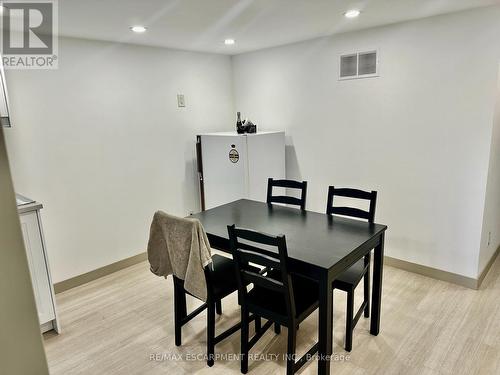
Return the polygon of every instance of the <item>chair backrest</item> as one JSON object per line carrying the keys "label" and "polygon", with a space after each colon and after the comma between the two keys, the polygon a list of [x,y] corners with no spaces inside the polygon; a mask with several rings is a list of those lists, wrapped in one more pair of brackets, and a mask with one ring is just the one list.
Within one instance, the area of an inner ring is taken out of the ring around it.
{"label": "chair backrest", "polygon": [[[246,301],[248,292],[246,286],[251,283],[259,287],[282,295],[286,305],[288,317],[294,318],[296,311],[292,283],[290,275],[288,272],[288,257],[285,235],[273,236],[248,229],[238,228],[231,224],[228,228],[231,249],[235,263],[239,290],[243,307],[247,306]],[[269,274],[256,273],[255,268],[249,265],[250,262],[256,265],[267,268],[280,273],[281,280],[270,277]]]}
{"label": "chair backrest", "polygon": [[[330,186],[328,192],[328,196],[326,212],[328,214],[334,214],[358,218],[365,219],[372,224],[374,221],[376,207],[377,193],[378,192],[374,191],[369,192],[361,190],[349,188],[335,188],[334,186]],[[340,206],[334,206],[334,196],[342,197],[366,200],[370,202],[368,212],[357,208]]]}
{"label": "chair backrest", "polygon": [[[306,203],[307,185],[307,181],[302,181],[302,182],[291,180],[282,179],[278,180],[274,180],[273,178],[268,178],[267,199],[267,203],[281,203],[295,205],[300,206],[301,210],[305,210]],[[299,198],[279,195],[275,196],[273,194],[273,187],[277,187],[293,189],[301,189],[301,197]]]}

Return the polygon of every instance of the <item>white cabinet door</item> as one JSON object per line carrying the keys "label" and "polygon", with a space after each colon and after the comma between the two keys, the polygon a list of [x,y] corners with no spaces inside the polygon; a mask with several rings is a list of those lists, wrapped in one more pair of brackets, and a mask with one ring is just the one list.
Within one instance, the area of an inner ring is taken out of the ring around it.
{"label": "white cabinet door", "polygon": [[248,171],[247,168],[247,148],[245,136],[233,136],[201,135],[201,144],[205,200],[205,208],[208,209],[228,203],[239,199],[246,198],[248,193],[247,188]]}
{"label": "white cabinet door", "polygon": [[[274,133],[250,134],[247,137],[248,162],[249,178],[249,198],[251,199],[265,202],[267,197],[267,188],[268,178],[281,179],[285,178],[285,137],[284,132],[272,132]],[[286,194],[284,189],[275,188],[274,194]]]}
{"label": "white cabinet door", "polygon": [[20,215],[21,224],[33,286],[40,324],[44,324],[54,319],[55,315],[52,298],[47,265],[44,252],[40,228],[36,212],[30,212]]}

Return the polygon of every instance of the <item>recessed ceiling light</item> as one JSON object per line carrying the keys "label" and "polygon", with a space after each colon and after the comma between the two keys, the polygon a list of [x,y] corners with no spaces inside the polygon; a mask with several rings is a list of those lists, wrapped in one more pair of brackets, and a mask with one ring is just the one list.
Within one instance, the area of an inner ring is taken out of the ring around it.
{"label": "recessed ceiling light", "polygon": [[224,45],[233,45],[235,44],[235,40],[233,39],[225,39],[224,43],[226,44]]}
{"label": "recessed ceiling light", "polygon": [[344,13],[344,16],[347,18],[355,18],[359,16],[360,15],[360,11],[356,9],[352,9]]}
{"label": "recessed ceiling light", "polygon": [[148,29],[144,26],[136,25],[137,26],[132,26],[130,27],[131,31],[138,33],[142,33],[146,31]]}

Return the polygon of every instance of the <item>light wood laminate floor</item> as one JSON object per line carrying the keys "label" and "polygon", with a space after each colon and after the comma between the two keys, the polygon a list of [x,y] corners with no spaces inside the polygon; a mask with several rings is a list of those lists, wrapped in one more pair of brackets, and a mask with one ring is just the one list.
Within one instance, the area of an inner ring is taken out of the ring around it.
{"label": "light wood laminate floor", "polygon": [[[340,356],[331,363],[332,375],[349,374],[500,374],[500,258],[498,258],[478,291],[443,282],[390,267],[385,267],[382,306],[381,333],[376,337],[369,334],[369,319],[361,318],[354,335],[353,350],[348,358],[342,358],[345,309],[345,294],[335,291],[335,333],[334,352]],[[206,334],[205,329],[206,316],[204,312],[183,328],[183,346],[175,348],[174,341],[172,280],[159,278],[150,273],[148,264],[144,262],[100,279],[57,295],[57,299],[63,332],[59,336],[51,333],[43,335],[51,374],[107,374],[239,374],[239,362],[229,357],[217,360],[214,367],[208,368],[203,361],[192,360],[196,355],[205,353]],[[286,348],[286,328],[279,336],[270,329],[252,350],[253,354],[275,355],[280,359],[251,361],[249,365],[249,374],[285,374],[285,365],[282,356]],[[297,352],[301,356],[317,339],[317,312],[301,324],[298,334]],[[217,333],[240,320],[236,296],[232,295],[223,301],[223,316],[217,316]],[[216,354],[237,354],[239,350],[239,331],[216,347]],[[316,361],[307,364],[298,374],[317,374]],[[200,303],[188,298],[188,309]],[[361,299],[362,287],[356,292],[357,304]],[[171,355],[184,359],[167,358]]]}

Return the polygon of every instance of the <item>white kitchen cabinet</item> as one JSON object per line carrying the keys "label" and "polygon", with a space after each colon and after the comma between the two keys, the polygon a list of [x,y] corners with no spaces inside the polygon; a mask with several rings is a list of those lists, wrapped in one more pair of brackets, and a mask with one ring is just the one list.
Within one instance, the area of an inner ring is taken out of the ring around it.
{"label": "white kitchen cabinet", "polygon": [[46,249],[40,215],[41,204],[30,200],[18,195],[18,209],[25,246],[33,287],[40,324],[42,333],[53,329],[59,333],[60,327],[57,316],[54,292]]}

